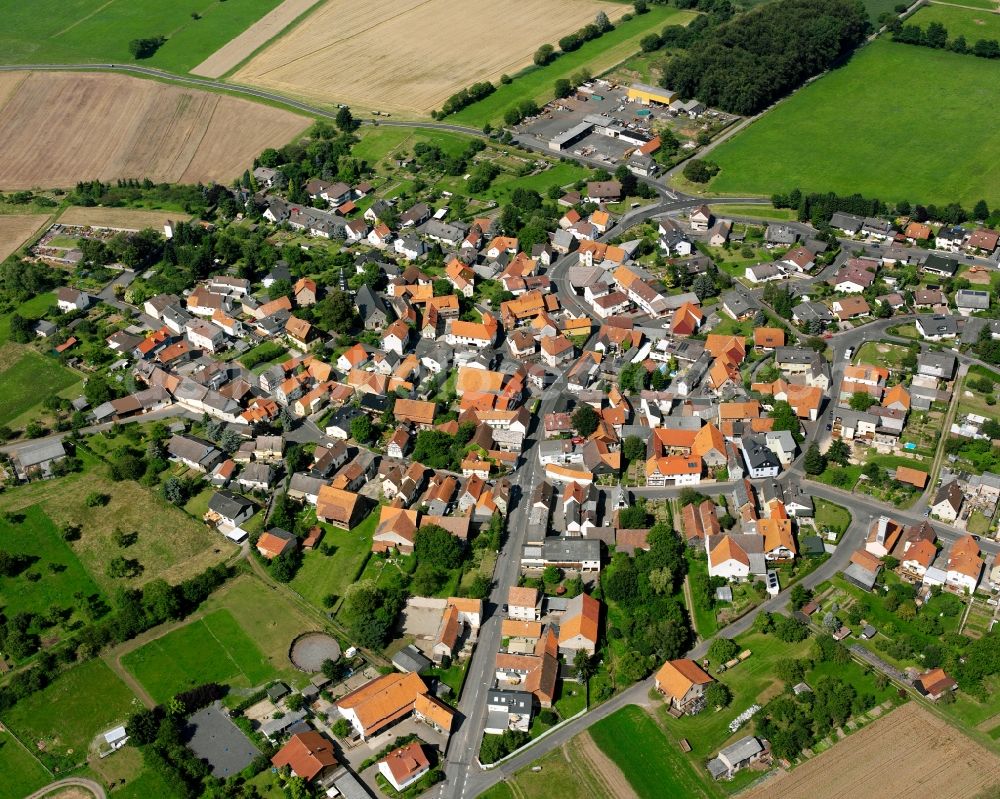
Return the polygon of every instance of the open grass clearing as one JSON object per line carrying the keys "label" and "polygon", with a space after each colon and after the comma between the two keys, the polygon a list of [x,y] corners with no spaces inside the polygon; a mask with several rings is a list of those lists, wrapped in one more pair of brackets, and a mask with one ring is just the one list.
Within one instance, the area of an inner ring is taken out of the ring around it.
{"label": "open grass clearing", "polygon": [[72,0],[36,0],[29,4],[11,5],[5,8],[4,32],[0,37],[0,52],[4,63],[24,64],[39,63],[136,63],[128,48],[130,40],[164,35],[168,39],[153,56],[138,63],[184,74],[281,2],[277,0],[229,0],[220,3],[213,0]]}
{"label": "open grass clearing", "polygon": [[[994,204],[1000,200],[1000,108],[992,100],[1000,73],[1000,64],[979,58],[878,40],[860,49],[846,65],[810,84],[712,152],[712,159],[723,168],[711,185],[712,191],[769,194],[800,188],[804,191],[856,193],[886,201],[960,202],[971,207],[981,197]],[[920,93],[910,90],[913,74],[922,75]],[[933,110],[928,109],[925,97],[935,97]]]}
{"label": "open grass clearing", "polygon": [[797,213],[794,209],[776,208],[766,204],[754,205],[718,204],[709,206],[714,215],[723,218],[737,216],[742,217],[759,218],[768,220],[793,221],[797,219]]}
{"label": "open grass clearing", "polygon": [[42,398],[54,394],[79,381],[79,376],[51,357],[46,356],[25,345],[9,342],[0,346],[0,411],[0,424],[8,424],[23,413],[39,404]]}
{"label": "open grass clearing", "polygon": [[[49,291],[35,296],[20,305],[11,313],[0,315],[0,345],[6,343],[9,339],[10,334],[9,325],[11,315],[15,312],[27,319],[39,319],[51,308],[56,304],[55,295]],[[4,350],[0,346],[0,364],[7,360],[8,356],[3,354]]]}
{"label": "open grass clearing", "polygon": [[979,39],[1000,39],[1000,16],[996,12],[996,3],[991,11],[979,11],[952,5],[938,5],[926,5],[907,19],[907,24],[914,24],[926,29],[928,25],[935,22],[939,23],[947,29],[949,41],[962,35],[971,48]]}
{"label": "open grass clearing", "polygon": [[[121,584],[139,585],[158,576],[174,584],[222,560],[236,550],[233,544],[166,501],[157,493],[132,481],[112,482],[107,476],[107,466],[81,450],[84,470],[61,478],[35,482],[13,488],[0,495],[0,510],[22,510],[37,504],[56,525],[72,523],[82,526],[81,538],[71,544],[73,551],[102,590],[111,597]],[[140,577],[130,581],[115,580],[107,576],[106,567],[111,554],[119,551],[126,557],[137,559],[145,569]],[[136,543],[120,551],[112,541],[115,528],[138,533]],[[87,495],[95,492],[108,494],[111,498],[106,506],[87,507]]]}
{"label": "open grass clearing", "polygon": [[172,211],[167,211],[126,208],[69,206],[59,215],[58,222],[64,224],[139,230],[150,228],[160,231],[165,223],[169,221],[177,222],[188,221],[193,217],[189,214]]}
{"label": "open grass clearing", "polygon": [[[545,67],[528,66],[519,75],[508,69],[514,79],[511,83],[499,86],[496,91],[487,97],[448,117],[448,121],[480,127],[486,123],[499,123],[508,109],[525,100],[533,100],[540,106],[554,97],[554,82],[561,78],[569,78],[581,69],[588,69],[594,75],[599,75],[639,52],[641,39],[652,32],[659,33],[664,26],[670,24],[686,24],[697,15],[693,12],[680,10],[664,5],[650,5],[648,13],[624,22],[616,21],[620,8],[607,12],[617,28],[597,39],[583,44],[578,50],[561,55]],[[563,33],[545,40],[555,39],[575,29],[565,20]]]}
{"label": "open grass clearing", "polygon": [[963,6],[992,11],[1000,11],[1000,4],[994,0],[931,0],[931,4],[940,4],[958,6]]}
{"label": "open grass clearing", "polygon": [[277,672],[267,664],[258,648],[227,610],[221,608],[122,657],[122,663],[142,684],[158,703],[165,703],[175,694],[209,682],[225,683],[248,688],[258,686],[275,677]]}
{"label": "open grass clearing", "polygon": [[3,774],[3,783],[0,787],[0,796],[11,799],[19,799],[30,794],[51,782],[53,778],[29,750],[28,750],[8,732],[0,732],[0,774]]}
{"label": "open grass clearing", "polygon": [[[71,187],[79,181],[92,179],[143,178],[169,183],[229,182],[251,166],[254,157],[265,148],[284,145],[307,127],[309,121],[303,116],[239,98],[115,74],[57,72],[0,74],[0,98],[9,95],[0,108],[0,131],[8,156],[0,160],[0,190],[27,189],[38,187]],[[246,0],[227,0],[220,8]]]}
{"label": "open grass clearing", "polygon": [[341,599],[366,561],[371,551],[372,537],[381,509],[377,508],[352,530],[346,531],[327,525],[321,525],[326,530],[322,544],[335,546],[336,550],[333,555],[327,555],[318,550],[306,553],[301,567],[289,585],[303,597],[317,608],[323,608],[323,598],[331,594]]}
{"label": "open grass clearing", "polygon": [[901,345],[878,341],[866,341],[859,349],[854,358],[855,364],[865,364],[888,369],[892,371],[899,371],[903,368],[901,362],[908,352],[907,348]]}
{"label": "open grass clearing", "polygon": [[40,759],[47,764],[65,767],[86,761],[88,749],[95,736],[124,721],[128,715],[141,707],[139,701],[102,660],[96,659],[77,665],[60,675],[48,687],[21,700],[0,718],[27,746],[36,748]]}
{"label": "open grass clearing", "polygon": [[632,787],[641,799],[658,799],[663,796],[710,797],[716,793],[707,789],[704,778],[696,773],[692,764],[676,746],[672,744],[659,726],[646,711],[636,705],[628,705],[591,727],[590,734],[603,752],[622,769]]}
{"label": "open grass clearing", "polygon": [[815,515],[814,520],[817,528],[822,529],[826,527],[839,530],[846,530],[852,521],[851,513],[845,508],[822,498],[814,498]]}
{"label": "open grass clearing", "polygon": [[[529,64],[538,45],[555,40],[591,22],[602,9],[614,20],[624,13],[626,6],[601,0],[518,0],[514,3],[490,0],[476,4],[474,29],[486,35],[476,36],[470,28],[467,9],[455,0],[417,0],[361,6],[345,0],[329,0],[235,72],[234,81],[288,93],[322,103],[344,102],[355,108],[423,116],[442,105],[446,97],[478,81],[495,81],[504,73],[513,74]],[[476,46],[456,47],[456,43],[468,42],[475,35]]]}

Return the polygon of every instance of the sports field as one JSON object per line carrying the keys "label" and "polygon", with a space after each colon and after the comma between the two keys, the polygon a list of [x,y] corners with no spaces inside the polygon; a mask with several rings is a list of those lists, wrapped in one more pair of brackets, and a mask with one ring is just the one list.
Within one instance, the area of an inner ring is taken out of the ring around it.
{"label": "sports field", "polygon": [[907,19],[907,23],[917,25],[925,29],[930,23],[937,22],[947,29],[948,39],[952,40],[961,35],[965,37],[968,46],[973,46],[977,40],[984,39],[1000,40],[1000,16],[994,11],[981,11],[950,5],[926,5]]}
{"label": "sports field", "polygon": [[24,345],[13,343],[7,343],[0,346],[0,424],[7,424],[40,402],[44,397],[57,393],[80,380],[79,376],[62,365],[54,358],[45,356]]}
{"label": "sports field", "polygon": [[209,682],[228,683],[245,687],[257,686],[274,677],[276,673],[265,661],[260,651],[227,610],[221,609],[149,643],[122,658],[122,663],[142,684],[157,702],[166,702],[177,693]]}
{"label": "sports field", "polygon": [[48,218],[49,215],[23,214],[21,215],[0,215],[0,261],[4,260],[37,231]]}
{"label": "sports field", "polygon": [[0,717],[0,721],[16,733],[21,740],[38,751],[40,759],[48,765],[66,766],[86,761],[88,747],[95,736],[126,720],[129,715],[141,707],[140,702],[102,660],[94,659],[73,667],[58,677],[48,687],[23,699]]}
{"label": "sports field", "polygon": [[594,20],[598,11],[604,10],[614,22],[627,7],[602,0],[484,0],[472,8],[458,0],[386,0],[364,5],[345,0],[329,0],[233,74],[233,80],[325,103],[342,102],[357,108],[425,116],[454,92],[481,80],[495,81],[504,73],[512,74],[531,63],[533,52],[543,43],[552,42]]}
{"label": "sports field", "polygon": [[4,3],[3,27],[0,36],[0,62],[14,64],[51,63],[135,63],[127,46],[132,39],[165,36],[168,40],[152,57],[138,63],[182,73],[186,72],[238,35],[279,4],[280,0],[100,0],[33,0],[27,3]]}
{"label": "sports field", "polygon": [[[720,193],[748,192],[764,195],[800,188],[809,191],[833,191],[843,194],[859,193],[884,200],[944,204],[957,201],[969,207],[982,197],[992,205],[1000,202],[1000,107],[995,101],[1000,65],[995,61],[879,40],[861,49],[846,66],[812,83],[710,154],[723,169],[709,188]],[[919,91],[914,91],[914,75],[919,75]]]}
{"label": "sports field", "polygon": [[501,121],[505,112],[524,100],[533,100],[540,105],[554,97],[554,84],[557,79],[570,77],[584,67],[594,75],[600,75],[640,51],[639,41],[651,32],[658,33],[666,25],[685,25],[697,16],[696,12],[684,11],[665,5],[651,5],[648,12],[629,21],[616,23],[616,29],[597,39],[586,43],[577,50],[560,56],[544,67],[530,66],[515,76],[511,83],[499,86],[495,92],[483,99],[448,117],[446,121],[480,127],[487,122],[496,123]]}
{"label": "sports field", "polygon": [[8,155],[0,160],[0,190],[71,186],[83,179],[148,178],[156,182],[229,182],[251,165],[254,157],[266,147],[283,145],[307,127],[308,119],[289,112],[225,95],[181,88],[153,81],[108,74],[50,73],[0,73],[0,137]]}

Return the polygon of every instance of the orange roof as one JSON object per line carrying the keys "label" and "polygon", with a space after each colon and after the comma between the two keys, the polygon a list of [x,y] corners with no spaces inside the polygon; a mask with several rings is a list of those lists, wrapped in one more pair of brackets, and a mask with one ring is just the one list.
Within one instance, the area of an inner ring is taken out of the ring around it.
{"label": "orange roof", "polygon": [[683,429],[665,428],[653,428],[653,434],[654,446],[659,444],[659,448],[665,451],[671,448],[681,448],[690,450],[693,446],[699,431]]}
{"label": "orange roof", "polygon": [[792,525],[790,520],[786,518],[776,518],[772,515],[772,518],[758,520],[757,529],[764,537],[764,551],[769,552],[779,547],[784,547],[790,550],[794,555],[798,551],[792,533]]}
{"label": "orange roof", "polygon": [[718,389],[724,385],[729,381],[740,384],[740,372],[736,365],[725,358],[719,357],[714,360],[709,371],[709,383],[712,389]]}
{"label": "orange roof", "polygon": [[496,332],[495,328],[491,329],[487,324],[460,320],[453,320],[449,331],[451,335],[458,337],[482,341],[492,341]]}
{"label": "orange roof", "polygon": [[391,773],[397,785],[403,784],[417,775],[422,773],[430,768],[430,763],[419,742],[414,741],[406,745],[392,751],[382,759]]}
{"label": "orange roof", "polygon": [[436,639],[435,644],[441,643],[445,645],[450,649],[454,648],[457,642],[460,630],[458,609],[453,606],[447,605],[444,611]]}
{"label": "orange roof", "polygon": [[509,589],[507,603],[511,607],[536,607],[538,603],[538,590],[534,588],[513,586]]}
{"label": "orange roof", "polygon": [[721,403],[719,407],[720,420],[739,420],[756,418],[760,416],[760,403],[755,400],[743,402]]}
{"label": "orange roof", "polygon": [[709,554],[710,561],[713,566],[718,566],[730,560],[734,560],[748,567],[750,564],[748,556],[741,546],[729,535],[725,535],[722,539]]}
{"label": "orange roof", "polygon": [[977,578],[981,575],[982,563],[980,557],[980,548],[971,535],[966,535],[955,542],[949,554],[947,566],[948,571],[955,571],[968,577]]}
{"label": "orange roof", "polygon": [[348,519],[353,516],[355,507],[361,499],[356,493],[327,485],[320,487],[317,497],[317,516],[324,518],[331,518]]}
{"label": "orange roof", "polygon": [[436,404],[433,402],[400,398],[396,398],[393,409],[393,413],[397,420],[412,422],[418,424],[432,424],[436,410]]}
{"label": "orange roof", "polygon": [[756,328],[754,332],[754,340],[755,346],[769,348],[773,348],[785,345],[785,334],[784,330],[777,328],[764,327],[762,328]]}
{"label": "orange roof", "polygon": [[658,472],[665,475],[701,474],[702,464],[700,458],[690,458],[679,456],[667,456],[647,459],[646,472],[647,476]]}
{"label": "orange roof", "polygon": [[307,321],[298,318],[294,316],[290,316],[286,322],[285,330],[291,337],[301,341],[306,341],[312,329],[312,325]]}
{"label": "orange roof", "polygon": [[882,567],[882,562],[878,557],[864,549],[857,549],[851,556],[850,561],[868,571],[875,573]]}
{"label": "orange roof", "polygon": [[560,645],[578,636],[589,642],[596,644],[598,636],[598,632],[601,602],[586,594],[579,594],[578,596],[570,600],[560,626],[559,637]]}
{"label": "orange roof", "polygon": [[926,486],[929,476],[927,472],[905,466],[899,466],[896,470],[895,479],[922,489]]}
{"label": "orange roof", "polygon": [[427,693],[421,693],[415,697],[413,710],[422,716],[430,720],[445,731],[450,733],[453,722],[454,711],[442,702]]}
{"label": "orange roof", "polygon": [[705,349],[717,358],[725,358],[738,366],[744,360],[746,352],[746,346],[743,338],[731,335],[709,334],[706,338]]}
{"label": "orange roof", "polygon": [[925,224],[917,222],[911,222],[907,227],[904,233],[904,237],[916,240],[925,240],[929,238],[932,232],[930,227]]}
{"label": "orange roof", "polygon": [[279,310],[283,310],[292,311],[292,304],[290,300],[287,296],[283,296],[260,306],[258,310],[259,318],[265,318],[272,315]]}
{"label": "orange roof", "polygon": [[673,315],[671,325],[671,332],[677,335],[690,335],[697,330],[704,318],[703,312],[696,306],[690,302],[686,302],[676,309]]}
{"label": "orange roof", "polygon": [[260,536],[258,540],[257,547],[258,551],[265,557],[272,559],[278,556],[288,547],[292,545],[291,541],[282,538],[265,531]]}
{"label": "orange roof", "polygon": [[272,764],[279,769],[286,765],[290,767],[293,774],[307,781],[312,780],[326,768],[336,766],[338,762],[334,753],[333,744],[318,731],[309,731],[293,735],[271,760]]}
{"label": "orange roof", "polygon": [[376,678],[340,699],[336,704],[337,708],[349,709],[353,711],[366,735],[374,733],[416,709],[416,699],[427,694],[427,688],[420,677],[413,673],[402,674],[393,673]]}
{"label": "orange roof", "polygon": [[448,597],[447,604],[456,608],[463,613],[482,613],[482,600],[478,599],[457,597]]}
{"label": "orange roof", "polygon": [[907,547],[902,557],[902,561],[914,561],[925,568],[929,566],[933,561],[937,554],[937,550],[933,543],[927,539],[921,539]]}
{"label": "orange roof", "polygon": [[691,447],[692,454],[702,458],[710,451],[715,450],[725,456],[726,452],[725,447],[725,440],[721,432],[715,425],[708,423],[701,428],[697,433]]}
{"label": "orange roof", "polygon": [[461,397],[465,392],[482,392],[495,393],[501,390],[505,377],[502,373],[465,366],[459,367],[456,383],[456,394]]}
{"label": "orange roof", "polygon": [[847,366],[844,371],[844,379],[854,382],[869,383],[876,383],[881,382],[887,379],[889,375],[889,370],[864,364],[860,364],[855,366]]}
{"label": "orange roof", "polygon": [[541,623],[536,621],[524,621],[509,619],[503,619],[501,626],[501,636],[504,638],[523,638],[536,639],[540,637],[542,629]]}
{"label": "orange roof", "polygon": [[676,700],[682,700],[693,685],[705,685],[713,681],[712,677],[699,667],[693,660],[685,659],[678,659],[665,662],[655,676],[657,686],[664,694]]}
{"label": "orange roof", "polygon": [[883,398],[882,405],[886,407],[895,403],[899,403],[903,405],[904,409],[910,409],[910,395],[902,384],[898,384],[889,389],[885,394]]}

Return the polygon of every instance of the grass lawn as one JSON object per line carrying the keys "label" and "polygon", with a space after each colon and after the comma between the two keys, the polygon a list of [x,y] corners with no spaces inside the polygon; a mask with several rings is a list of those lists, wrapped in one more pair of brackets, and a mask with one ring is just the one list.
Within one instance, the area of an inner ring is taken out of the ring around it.
{"label": "grass lawn", "polygon": [[839,530],[846,530],[852,519],[850,512],[845,508],[836,504],[820,498],[814,498],[815,512],[814,520],[818,528],[829,527]]}
{"label": "grass lawn", "polygon": [[[129,782],[122,788],[115,791],[114,795],[115,799],[148,799],[153,796],[159,799],[174,799],[179,795],[160,773],[152,770],[144,770],[136,779]],[[268,770],[265,774],[271,774]]]}
{"label": "grass lawn", "polygon": [[517,177],[512,174],[503,174],[498,177],[484,195],[495,200],[502,205],[509,201],[510,196],[516,187],[537,191],[544,196],[546,191],[552,186],[558,186],[563,187],[582,179],[586,179],[592,171],[574,163],[565,163],[557,162],[551,168],[536,174],[523,177]]}
{"label": "grass lawn", "polygon": [[561,720],[570,719],[586,707],[586,691],[583,685],[575,682],[560,681],[559,697],[554,703]]}
{"label": "grass lawn", "polygon": [[[67,543],[63,539],[57,527],[38,505],[23,510],[24,521],[14,525],[0,518],[0,541],[5,551],[13,554],[28,555],[36,560],[25,572],[13,577],[0,577],[0,608],[5,616],[10,617],[22,611],[44,614],[52,608],[74,608],[81,604],[74,595],[78,593],[84,597],[101,596],[100,590]],[[37,582],[30,582],[27,575],[33,573],[43,575]],[[54,629],[47,629],[43,635],[52,635]]]}
{"label": "grass lawn", "polygon": [[515,799],[513,792],[506,782],[500,782],[479,795],[478,799]]}
{"label": "grass lawn", "polygon": [[978,39],[1000,39],[1000,18],[997,14],[946,5],[931,5],[922,7],[919,11],[907,19],[907,24],[914,24],[926,29],[929,24],[935,22],[939,23],[947,29],[949,41],[959,36],[964,36],[970,48]]}
{"label": "grass lawn", "polygon": [[129,51],[129,41],[139,38],[165,36],[168,40],[153,56],[139,63],[176,72],[186,72],[279,4],[281,0],[172,0],[168,3],[157,0],[38,0],[29,4],[15,5],[5,9],[4,32],[0,37],[0,52],[5,63],[71,63],[86,62],[137,63]]}
{"label": "grass lawn", "polygon": [[[70,546],[95,581],[110,597],[122,585],[136,586],[158,577],[175,583],[202,571],[207,567],[224,559],[236,549],[234,545],[167,502],[156,492],[132,481],[112,482],[107,476],[107,467],[80,448],[78,452],[84,463],[83,471],[61,478],[31,483],[10,489],[0,495],[0,511],[14,510],[25,511],[32,506],[39,506],[56,525],[71,523],[81,525],[83,535]],[[125,557],[137,559],[143,567],[142,576],[126,582],[108,577],[106,569],[110,554],[119,551],[112,540],[115,528],[139,533],[136,543],[121,552]],[[87,507],[86,498],[91,492],[107,493],[112,498],[106,506]]]}
{"label": "grass lawn", "polygon": [[893,12],[897,4],[895,0],[864,0],[864,5],[869,15],[869,17],[873,23],[877,22],[880,16],[886,12]]}
{"label": "grass lawn", "polygon": [[[982,197],[992,204],[1000,201],[1000,108],[992,100],[1000,73],[1000,65],[984,59],[879,40],[858,50],[849,63],[801,90],[713,152],[712,157],[723,169],[709,188],[719,192],[746,192],[768,195],[798,187],[805,191],[856,193],[886,201],[957,202],[970,206]],[[911,92],[912,75],[922,75],[921,93]],[[933,112],[929,112],[925,97],[935,97]]]}
{"label": "grass lawn", "polygon": [[21,700],[0,719],[29,746],[40,744],[44,747],[39,756],[42,761],[61,770],[86,760],[88,748],[94,737],[126,719],[128,715],[141,707],[140,702],[102,660],[95,659],[74,667],[61,675],[46,688]]}
{"label": "grass lawn", "polygon": [[734,216],[746,217],[785,221],[793,221],[797,219],[797,213],[795,209],[783,208],[775,208],[767,204],[753,205],[719,204],[709,206],[715,215],[724,218]]}
{"label": "grass lawn", "polygon": [[57,393],[80,380],[79,376],[63,366],[53,358],[45,356],[26,346],[9,342],[0,347],[0,424],[6,424],[38,404],[46,396]]}
{"label": "grass lawn", "polygon": [[659,726],[647,712],[635,705],[628,705],[591,727],[590,734],[601,750],[622,769],[632,787],[641,799],[659,799],[664,796],[709,797],[716,793],[706,789],[704,782],[695,771],[693,765],[676,746],[671,743]]}
{"label": "grass lawn", "polygon": [[990,520],[983,514],[979,510],[975,510],[970,516],[967,525],[967,529],[970,534],[983,535],[988,532],[990,525]]}
{"label": "grass lawn", "polygon": [[604,787],[594,773],[590,762],[576,752],[572,741],[562,748],[551,752],[507,779],[509,787],[501,783],[481,796],[491,799],[507,799],[512,796],[518,799],[551,799],[556,796],[565,799],[579,799],[603,796]]}
{"label": "grass lawn", "polygon": [[323,608],[322,600],[329,593],[342,598],[347,589],[355,580],[356,575],[370,554],[373,533],[378,521],[381,508],[377,508],[353,530],[346,531],[324,524],[326,531],[322,544],[331,544],[337,548],[333,555],[326,555],[319,551],[306,553],[301,567],[291,583],[291,587],[307,600],[318,608]]}
{"label": "grass lawn", "polygon": [[651,32],[659,32],[666,24],[685,24],[697,15],[693,12],[682,11],[663,5],[650,5],[648,13],[624,22],[617,22],[614,30],[597,39],[583,44],[578,50],[561,55],[545,67],[530,67],[513,76],[513,81],[507,85],[502,84],[489,96],[446,118],[448,122],[480,127],[487,123],[499,123],[508,109],[527,99],[534,100],[540,105],[553,98],[554,82],[561,78],[568,78],[582,68],[588,68],[593,75],[598,75],[640,51],[639,41]]}
{"label": "grass lawn", "polygon": [[993,0],[932,0],[933,5],[939,4],[965,6],[992,11],[996,10],[998,4]]}
{"label": "grass lawn", "polygon": [[[55,296],[51,293],[44,293],[35,296],[18,307],[15,312],[28,319],[39,319],[50,308],[55,305]],[[12,313],[0,315],[0,344],[6,343],[9,338],[9,322]]]}
{"label": "grass lawn", "polygon": [[164,703],[177,693],[208,682],[228,683],[244,687],[259,686],[278,674],[264,658],[260,650],[228,610],[220,609],[148,643],[123,657],[121,662],[143,685],[158,702]]}
{"label": "grass lawn", "polygon": [[28,795],[51,782],[53,778],[35,758],[32,754],[28,751],[8,732],[1,732],[0,737],[0,774],[4,775],[2,786],[0,786],[0,796],[15,799]]}
{"label": "grass lawn", "polygon": [[897,371],[902,369],[901,362],[908,352],[906,347],[885,342],[867,341],[860,348],[854,358],[855,364],[865,364]]}
{"label": "grass lawn", "polygon": [[438,145],[447,155],[457,155],[466,149],[472,137],[463,134],[444,131],[430,131],[405,127],[365,126],[357,131],[355,135],[361,140],[351,148],[351,155],[372,165],[378,163],[391,154],[412,156],[414,145],[421,143]]}
{"label": "grass lawn", "polygon": [[[715,608],[707,608],[694,599],[689,611],[698,635],[704,639],[712,637],[719,628]],[[687,554],[689,575],[698,574],[707,575],[707,560],[703,558],[696,558],[688,549]]]}

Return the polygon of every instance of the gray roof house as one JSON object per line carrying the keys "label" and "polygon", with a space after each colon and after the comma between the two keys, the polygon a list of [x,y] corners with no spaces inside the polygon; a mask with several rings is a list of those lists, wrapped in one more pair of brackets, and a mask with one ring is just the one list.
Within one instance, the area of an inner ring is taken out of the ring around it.
{"label": "gray roof house", "polygon": [[955,295],[955,303],[957,308],[961,311],[966,311],[971,312],[979,310],[987,310],[990,306],[990,295],[988,291],[968,289],[959,289]]}
{"label": "gray roof house", "polygon": [[917,316],[916,325],[918,330],[925,339],[932,341],[954,338],[958,335],[958,319],[950,315],[929,315],[923,314]]}
{"label": "gray roof house", "polygon": [[798,239],[798,234],[788,226],[777,224],[769,224],[766,230],[765,237],[766,242],[773,244],[790,245],[795,243]]}
{"label": "gray roof house", "polygon": [[419,673],[433,664],[415,645],[411,644],[402,649],[393,656],[392,663],[396,668],[405,673]]}
{"label": "gray roof house", "polygon": [[924,352],[918,356],[918,373],[924,375],[943,379],[950,380],[954,374],[956,363],[956,357],[948,353]]}
{"label": "gray roof house", "polygon": [[825,323],[834,321],[834,317],[827,305],[818,302],[810,301],[808,302],[803,302],[793,308],[793,320],[797,323],[805,322],[813,320]]}
{"label": "gray roof house", "polygon": [[174,435],[167,443],[167,452],[170,459],[181,462],[190,468],[203,473],[207,472],[223,458],[223,453],[210,442],[192,436],[182,435]]}
{"label": "gray roof house", "polygon": [[16,474],[21,479],[28,479],[31,475],[39,473],[44,476],[49,476],[51,465],[66,456],[66,451],[61,441],[55,440],[38,442],[21,447],[13,457]]}
{"label": "gray roof house", "polygon": [[780,462],[777,455],[769,448],[764,437],[760,435],[743,436],[741,443],[741,447],[747,464],[749,477],[756,479],[777,476],[780,469]]}
{"label": "gray roof house", "polygon": [[847,234],[852,235],[856,234],[862,227],[864,223],[864,219],[854,215],[840,212],[836,212],[831,216],[830,223],[830,227],[840,230]]}
{"label": "gray roof house", "polygon": [[220,490],[215,493],[210,500],[208,507],[210,513],[218,518],[219,522],[237,527],[252,516],[256,510],[256,506],[244,497],[226,490]]}
{"label": "gray roof house", "polygon": [[708,770],[715,779],[730,778],[737,772],[755,760],[765,751],[764,747],[756,737],[748,736],[721,750],[718,755],[707,763]]}
{"label": "gray roof house", "polygon": [[355,298],[355,304],[358,309],[359,315],[366,329],[378,329],[382,327],[388,322],[389,316],[388,311],[384,303],[368,285],[363,285],[358,291]]}

